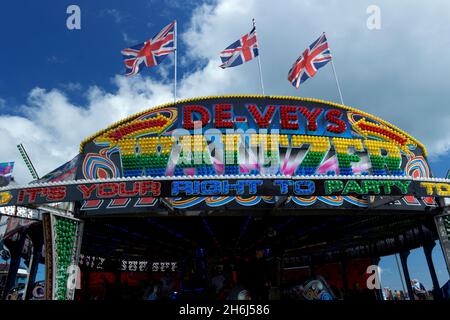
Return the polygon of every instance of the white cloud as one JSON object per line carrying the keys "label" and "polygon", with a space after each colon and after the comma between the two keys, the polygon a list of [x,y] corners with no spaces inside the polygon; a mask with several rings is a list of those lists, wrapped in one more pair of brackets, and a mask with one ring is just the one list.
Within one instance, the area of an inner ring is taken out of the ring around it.
{"label": "white cloud", "polygon": [[[261,58],[267,94],[307,96],[328,100],[339,101],[330,65],[320,70],[314,79],[310,79],[298,90],[294,90],[286,79],[289,68],[301,52],[323,31],[327,32],[346,103],[379,116],[406,130],[426,144],[432,155],[441,155],[450,151],[450,132],[447,128],[450,121],[450,111],[446,105],[450,81],[447,70],[434,62],[437,54],[444,56],[450,52],[450,40],[441,35],[449,33],[450,4],[442,0],[428,4],[381,0],[376,4],[381,7],[382,30],[371,31],[366,28],[366,9],[370,1],[351,2],[333,1],[302,1],[288,0],[279,5],[272,1],[252,0],[221,0],[216,3],[201,5],[195,9],[189,24],[177,27],[182,39],[179,43],[179,61],[185,65],[193,62],[195,69],[190,73],[179,76],[179,97],[185,97],[237,93],[260,93],[257,62],[252,61],[239,67],[221,70],[218,53],[251,29],[251,19],[256,17],[258,37],[261,47]],[[89,135],[131,114],[172,100],[171,61],[166,61],[159,73],[165,77],[161,83],[140,75],[132,79],[116,76],[113,80],[118,88],[111,93],[96,87],[87,89],[87,103],[83,106],[71,104],[64,92],[56,89],[45,90],[37,87],[30,92],[27,104],[15,108],[23,111],[23,116],[0,116],[0,128],[2,157],[0,161],[17,160],[16,175],[20,183],[30,179],[15,147],[19,143],[23,143],[41,175],[75,156],[80,142]],[[114,16],[115,12],[103,13]]]}
{"label": "white cloud", "polygon": [[61,83],[60,86],[63,89],[67,91],[80,91],[82,89],[82,85],[78,82],[69,82],[67,83]]}
{"label": "white cloud", "polygon": [[143,110],[152,106],[164,103],[172,99],[171,86],[165,86],[148,79],[143,79],[139,76],[133,79],[118,76],[113,79],[118,89],[113,93],[108,93],[96,87],[91,87],[87,93],[87,104],[82,107],[70,103],[64,93],[56,89],[46,90],[37,87],[30,92],[26,105],[19,107],[25,116],[0,116],[0,147],[2,154],[0,161],[16,161],[15,175],[18,182],[23,183],[32,180],[16,148],[16,144],[23,143],[39,174],[43,175],[76,155],[81,141],[101,129],[125,117]]}
{"label": "white cloud", "polygon": [[100,11],[100,15],[103,16],[111,16],[114,20],[116,24],[120,24],[126,17],[120,10],[116,9],[112,8],[114,9],[104,9]]}
{"label": "white cloud", "polygon": [[122,32],[122,37],[125,43],[128,44],[137,44],[137,40],[134,39],[129,36],[126,32]]}

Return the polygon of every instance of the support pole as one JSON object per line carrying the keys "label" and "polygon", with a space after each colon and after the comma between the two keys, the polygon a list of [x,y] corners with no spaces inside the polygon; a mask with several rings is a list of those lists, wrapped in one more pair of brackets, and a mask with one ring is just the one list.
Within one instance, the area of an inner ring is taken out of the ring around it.
{"label": "support pole", "polygon": [[2,295],[2,300],[5,300],[9,292],[13,287],[16,281],[17,274],[19,269],[21,259],[21,255],[26,236],[21,232],[18,240],[10,243],[7,246],[10,251],[11,258],[10,259],[10,264],[9,268],[8,273]]}
{"label": "support pole", "polygon": [[403,275],[401,270],[400,267],[399,259],[398,254],[395,254],[395,258],[398,272],[399,272],[401,283],[402,283],[402,287],[405,293],[407,290],[405,284]]}
{"label": "support pole", "polygon": [[432,281],[433,285],[433,293],[435,300],[440,300],[442,299],[440,287],[438,279],[436,273],[432,258],[432,251],[435,246],[435,242],[430,242],[423,246],[423,249],[427,263]]}
{"label": "support pole", "polygon": [[34,288],[36,276],[38,269],[39,264],[42,256],[43,236],[43,234],[39,234],[32,238],[33,246],[33,252],[30,267],[29,276],[27,281],[25,297],[25,300],[29,300],[32,296],[32,292]]}
{"label": "support pole", "polygon": [[414,295],[413,290],[411,285],[411,281],[407,264],[407,259],[410,253],[409,249],[404,251],[400,252],[400,258],[403,271],[404,279],[405,277],[406,286],[408,293],[409,298],[410,300],[414,300]]}

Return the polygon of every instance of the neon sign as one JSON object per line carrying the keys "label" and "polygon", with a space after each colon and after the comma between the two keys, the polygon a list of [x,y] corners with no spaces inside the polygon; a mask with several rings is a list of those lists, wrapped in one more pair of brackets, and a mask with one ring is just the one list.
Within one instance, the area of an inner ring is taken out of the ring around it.
{"label": "neon sign", "polygon": [[239,178],[215,179],[204,178],[188,179],[163,178],[150,180],[146,178],[137,178],[124,181],[109,181],[86,183],[82,182],[70,184],[9,189],[10,201],[0,206],[16,204],[26,205],[56,202],[64,202],[111,199],[123,204],[129,199],[145,197],[160,198],[232,196],[339,196],[392,195],[424,197],[429,196],[450,196],[450,180],[438,182],[432,179],[426,180],[422,179],[400,178],[381,179],[370,176],[353,179],[349,176],[343,177],[330,177],[292,178],[274,176],[269,177],[238,179]]}
{"label": "neon sign", "polygon": [[354,109],[317,100],[282,97],[267,98],[255,97],[221,97],[183,101],[147,111],[120,122],[90,138],[81,146],[85,157],[77,178],[88,179],[145,176],[157,177],[172,176],[177,177],[243,175],[360,175],[409,175],[404,169],[419,156],[425,155],[426,151],[417,140],[382,120]]}

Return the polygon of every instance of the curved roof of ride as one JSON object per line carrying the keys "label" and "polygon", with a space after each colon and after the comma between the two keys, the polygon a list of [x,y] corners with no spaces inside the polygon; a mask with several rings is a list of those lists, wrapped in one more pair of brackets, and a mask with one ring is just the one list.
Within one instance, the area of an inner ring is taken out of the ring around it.
{"label": "curved roof of ride", "polygon": [[357,112],[357,113],[374,119],[398,132],[403,134],[413,141],[422,149],[425,156],[427,156],[427,151],[424,145],[418,140],[409,134],[392,124],[380,118],[355,108],[340,104],[328,101],[312,98],[307,98],[290,96],[258,95],[220,95],[218,96],[207,96],[191,98],[168,103],[150,108],[130,116],[115,123],[83,140],[80,145],[80,153],[83,153],[85,145],[106,132],[128,122],[132,121],[147,112],[191,102],[196,101],[219,99],[242,98],[255,99],[253,98],[275,99],[273,100],[280,99],[311,102],[321,103],[348,111]]}

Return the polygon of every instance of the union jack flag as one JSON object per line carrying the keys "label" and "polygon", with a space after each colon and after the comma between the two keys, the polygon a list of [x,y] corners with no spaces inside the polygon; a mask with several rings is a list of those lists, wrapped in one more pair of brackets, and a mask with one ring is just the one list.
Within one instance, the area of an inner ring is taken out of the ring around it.
{"label": "union jack flag", "polygon": [[249,61],[258,56],[258,46],[256,34],[256,29],[254,25],[249,34],[244,35],[241,39],[237,40],[220,53],[220,57],[222,61],[222,65],[219,66],[224,69],[225,68],[237,66],[244,63]]}
{"label": "union jack flag", "polygon": [[301,83],[312,77],[316,74],[317,70],[321,68],[329,62],[332,58],[328,45],[325,33],[323,33],[319,38],[310,45],[296,61],[293,65],[288,74],[288,79],[294,87],[298,88]]}
{"label": "union jack flag", "polygon": [[160,64],[168,54],[176,50],[175,33],[175,27],[176,21],[174,21],[168,25],[152,38],[142,43],[123,50],[121,52],[125,59],[124,62],[127,69],[127,76],[138,74],[143,66],[151,67]]}

